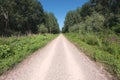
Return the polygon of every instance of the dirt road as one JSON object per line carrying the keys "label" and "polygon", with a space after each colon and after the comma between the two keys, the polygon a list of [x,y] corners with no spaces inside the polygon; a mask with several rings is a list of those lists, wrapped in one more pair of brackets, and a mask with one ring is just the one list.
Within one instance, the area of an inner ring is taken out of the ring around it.
{"label": "dirt road", "polygon": [[98,66],[81,52],[72,44],[62,35],[58,35],[60,36],[58,37],[50,43],[45,47],[39,50],[19,64],[12,70],[5,74],[0,77],[0,80],[109,80],[104,73],[104,72],[101,67]]}

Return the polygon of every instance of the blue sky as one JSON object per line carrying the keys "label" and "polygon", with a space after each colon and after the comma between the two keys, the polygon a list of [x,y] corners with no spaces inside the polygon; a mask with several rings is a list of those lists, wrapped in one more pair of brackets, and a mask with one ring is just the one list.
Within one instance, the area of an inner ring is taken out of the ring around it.
{"label": "blue sky", "polygon": [[60,28],[60,29],[64,26],[64,22],[66,14],[68,11],[76,9],[77,7],[81,7],[84,3],[88,1],[89,0],[39,0],[43,6],[44,10],[48,12],[52,12],[56,17],[58,21]]}

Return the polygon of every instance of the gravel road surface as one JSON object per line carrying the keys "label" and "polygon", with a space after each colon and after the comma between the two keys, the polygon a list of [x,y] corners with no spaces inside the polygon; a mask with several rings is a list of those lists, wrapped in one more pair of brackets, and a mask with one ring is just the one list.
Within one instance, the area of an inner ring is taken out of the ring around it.
{"label": "gravel road surface", "polygon": [[58,37],[43,48],[37,51],[30,56],[26,59],[16,66],[11,70],[4,74],[0,76],[0,80],[110,80],[105,73],[105,72],[102,67],[99,66],[89,59],[84,53],[79,50],[71,43],[62,35],[62,34],[58,36]]}

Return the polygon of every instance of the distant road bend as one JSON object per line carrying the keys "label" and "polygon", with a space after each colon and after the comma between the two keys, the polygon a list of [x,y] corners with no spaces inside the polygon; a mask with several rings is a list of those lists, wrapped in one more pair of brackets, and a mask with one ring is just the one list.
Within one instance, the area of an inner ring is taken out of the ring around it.
{"label": "distant road bend", "polygon": [[61,34],[56,39],[51,42],[45,47],[37,51],[15,67],[14,69],[9,71],[1,76],[0,75],[0,80],[110,80],[101,68],[98,66],[86,56],[80,51],[71,43]]}

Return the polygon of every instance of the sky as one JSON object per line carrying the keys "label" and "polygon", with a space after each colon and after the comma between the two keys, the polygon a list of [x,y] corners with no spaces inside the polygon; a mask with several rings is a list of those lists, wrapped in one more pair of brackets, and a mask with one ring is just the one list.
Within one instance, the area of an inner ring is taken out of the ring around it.
{"label": "sky", "polygon": [[59,24],[60,29],[62,29],[62,28],[64,25],[65,15],[66,17],[67,12],[71,10],[75,10],[76,8],[80,7],[89,0],[38,0],[40,1],[42,5],[44,10],[48,12],[52,12],[55,16],[56,17]]}

